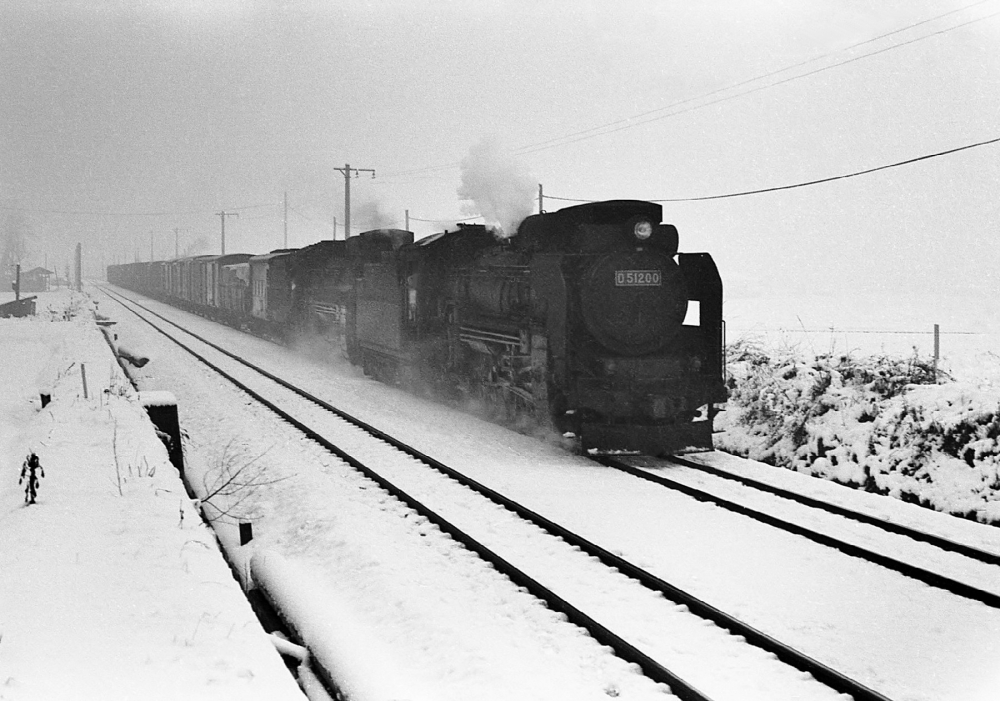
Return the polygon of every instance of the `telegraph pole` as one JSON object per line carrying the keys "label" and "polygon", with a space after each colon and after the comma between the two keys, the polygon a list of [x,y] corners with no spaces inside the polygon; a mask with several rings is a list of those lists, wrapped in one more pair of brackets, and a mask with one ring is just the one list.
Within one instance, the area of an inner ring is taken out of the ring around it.
{"label": "telegraph pole", "polygon": [[337,240],[337,219],[334,215],[333,222],[333,240]]}
{"label": "telegraph pole", "polygon": [[173,231],[175,235],[175,259],[179,259],[179,231],[189,231],[189,229],[174,228]]}
{"label": "telegraph pole", "polygon": [[350,238],[350,181],[352,170],[355,174],[356,178],[360,172],[372,172],[372,178],[376,177],[374,169],[360,168],[351,168],[350,164],[345,164],[345,168],[334,168],[343,174],[345,178],[345,239]]}
{"label": "telegraph pole", "polygon": [[284,243],[283,248],[288,248],[288,194],[286,190],[284,193]]}
{"label": "telegraph pole", "polygon": [[221,218],[221,255],[225,255],[225,220],[227,216],[234,216],[239,217],[239,212],[230,212],[222,211],[215,214]]}
{"label": "telegraph pole", "polygon": [[540,182],[538,185],[538,200],[539,214],[544,213],[543,198],[543,186]]}
{"label": "telegraph pole", "polygon": [[409,211],[407,208],[405,211],[405,230],[409,232]]}

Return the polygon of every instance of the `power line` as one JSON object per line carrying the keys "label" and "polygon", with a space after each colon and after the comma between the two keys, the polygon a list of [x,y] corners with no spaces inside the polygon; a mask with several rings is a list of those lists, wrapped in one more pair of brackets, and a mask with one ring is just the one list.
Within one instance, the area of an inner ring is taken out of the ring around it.
{"label": "power line", "polygon": [[[829,53],[690,98],[598,126],[517,148],[512,152],[519,155],[526,155],[633,128],[745,96],[861,60],[875,56],[997,16],[997,12],[867,53],[778,81],[665,114],[658,114],[690,103],[795,69],[837,54],[845,52],[988,2],[989,0],[981,0],[962,7],[906,26],[857,43],[838,51]],[[461,161],[388,173],[387,177],[409,175],[450,169],[461,165]]]}
{"label": "power line", "polygon": [[432,219],[426,219],[417,217],[410,215],[409,218],[410,221],[416,221],[428,223],[439,223],[462,222],[469,221],[476,219],[483,218],[483,215],[476,215],[463,218],[454,217],[456,218]]}
{"label": "power line", "polygon": [[[766,90],[861,60],[882,54],[935,36],[947,33],[959,28],[1000,15],[1000,11],[900,43],[864,54],[764,85],[755,87],[735,94],[722,97],[710,101],[639,121],[631,121],[635,119],[640,119],[644,114],[613,123],[629,122],[618,127],[543,146],[517,151],[518,155],[526,155],[622,131],[708,107]],[[705,96],[679,102],[667,107],[645,113],[647,115],[699,99]]]}
{"label": "power line", "polygon": [[297,209],[289,205],[288,209],[292,212],[298,215],[304,219],[311,222],[318,223],[328,224],[330,222],[322,221],[318,220],[308,216]]}
{"label": "power line", "polygon": [[[724,194],[683,198],[668,198],[648,200],[655,203],[688,202],[712,200],[745,196],[798,188],[855,177],[951,154],[970,149],[993,144],[1000,143],[1000,137],[990,139],[942,151],[924,155],[889,164],[879,166],[845,174],[833,176],[792,184]],[[583,203],[597,201],[581,199],[558,197],[545,194],[546,199]]]}
{"label": "power line", "polygon": [[[631,123],[626,127],[639,125],[631,125],[632,120],[639,119],[720,93],[729,91],[757,81],[762,80],[831,57],[903,32],[928,23],[991,1],[992,0],[980,0],[971,4],[906,26],[856,43],[845,48],[808,59],[804,61],[749,78],[728,86],[714,90],[661,107],[614,121],[605,124],[521,147],[516,150],[518,152],[533,153],[535,148],[562,141],[569,138],[586,134],[624,123]],[[881,50],[886,51],[907,44],[900,44]],[[751,91],[732,96],[730,99],[752,93]],[[808,73],[801,76],[796,76],[788,80],[793,80],[813,74]],[[855,60],[876,54],[882,51],[862,56],[850,60]],[[825,70],[842,64],[835,64],[819,70]],[[718,100],[701,106],[706,106],[722,101]],[[764,89],[780,83],[757,88]],[[985,17],[972,21],[979,21]],[[948,29],[938,33],[952,30]],[[918,41],[924,37],[912,41]],[[644,124],[648,122],[640,122]],[[568,142],[572,143],[576,140]],[[544,150],[540,148],[536,150]]]}
{"label": "power line", "polygon": [[[199,214],[215,213],[213,209],[178,211],[148,212],[114,212],[57,210],[35,209],[23,207],[4,206],[0,205],[0,210],[13,211],[19,211],[36,214],[52,214],[82,216],[138,217],[177,216]],[[279,206],[281,203],[266,203],[226,208],[226,211],[234,211]]]}

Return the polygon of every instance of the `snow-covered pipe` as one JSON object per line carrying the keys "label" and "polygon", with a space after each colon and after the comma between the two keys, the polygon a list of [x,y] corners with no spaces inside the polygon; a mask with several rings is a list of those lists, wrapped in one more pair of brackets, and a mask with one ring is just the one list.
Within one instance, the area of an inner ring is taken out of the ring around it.
{"label": "snow-covered pipe", "polygon": [[398,673],[401,668],[388,648],[371,634],[348,604],[337,597],[330,587],[318,581],[309,568],[287,559],[275,551],[261,550],[252,555],[250,567],[253,581],[263,592],[297,636],[307,647],[311,656],[310,666],[324,676],[350,701],[412,701],[435,698],[432,694],[413,689],[413,679],[400,679]]}
{"label": "snow-covered pipe", "polygon": [[308,649],[290,641],[281,635],[270,632],[269,637],[276,650],[283,656],[296,659],[300,664],[308,661],[309,657]]}
{"label": "snow-covered pipe", "polygon": [[149,358],[139,352],[121,345],[117,346],[117,355],[137,368],[142,368],[149,362]]}

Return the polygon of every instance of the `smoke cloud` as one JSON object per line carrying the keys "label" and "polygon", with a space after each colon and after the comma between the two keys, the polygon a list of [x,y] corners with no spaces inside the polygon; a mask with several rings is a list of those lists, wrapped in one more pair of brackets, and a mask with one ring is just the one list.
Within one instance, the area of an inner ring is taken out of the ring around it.
{"label": "smoke cloud", "polygon": [[352,206],[352,235],[361,231],[385,228],[392,228],[397,222],[391,214],[387,213],[379,202],[373,200],[361,202]]}
{"label": "smoke cloud", "polygon": [[209,248],[209,241],[203,236],[201,236],[188,244],[180,253],[179,257],[182,258],[189,257],[201,254]]}
{"label": "smoke cloud", "polygon": [[524,165],[514,160],[510,155],[503,153],[494,139],[484,139],[470,148],[470,152],[461,162],[462,181],[457,191],[459,198],[471,202],[462,206],[464,213],[483,215],[487,224],[504,236],[513,235],[522,220],[533,212],[537,182],[527,171]]}

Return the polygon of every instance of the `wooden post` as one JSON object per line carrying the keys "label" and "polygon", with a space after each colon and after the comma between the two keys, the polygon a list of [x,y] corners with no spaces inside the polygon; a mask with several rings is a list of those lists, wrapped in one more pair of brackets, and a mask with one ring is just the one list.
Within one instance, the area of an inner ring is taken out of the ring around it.
{"label": "wooden post", "polygon": [[344,175],[345,173],[345,240],[351,236],[350,229],[350,177],[351,169],[349,164],[345,164]]}
{"label": "wooden post", "polygon": [[938,365],[940,357],[940,328],[939,324],[934,324],[934,349],[933,362],[935,381],[938,379]]}
{"label": "wooden post", "polygon": [[85,399],[88,399],[88,392],[87,381],[86,377],[85,364],[81,363],[81,372],[83,388],[84,396]]}

